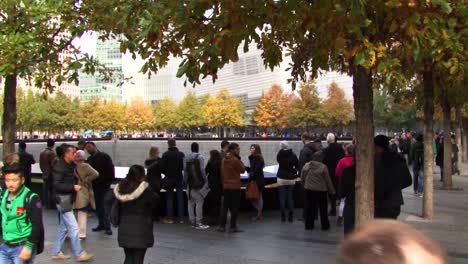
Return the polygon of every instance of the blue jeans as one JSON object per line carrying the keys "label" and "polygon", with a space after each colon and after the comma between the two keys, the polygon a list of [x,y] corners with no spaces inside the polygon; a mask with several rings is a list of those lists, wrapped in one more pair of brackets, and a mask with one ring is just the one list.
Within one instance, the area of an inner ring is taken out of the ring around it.
{"label": "blue jeans", "polygon": [[[177,208],[178,216],[179,218],[183,218],[185,214],[184,198],[183,183],[181,182],[177,182],[176,186],[177,204]],[[167,214],[168,217],[174,217],[174,190],[172,189],[166,192],[167,196],[166,200]]]}
{"label": "blue jeans", "polygon": [[418,187],[417,191],[420,193],[423,193],[424,187],[424,171],[425,170],[421,169],[419,171],[418,169],[417,175],[418,175],[417,179],[418,183]]}
{"label": "blue jeans", "polygon": [[294,185],[282,185],[278,187],[279,197],[280,207],[281,213],[285,213],[286,207],[286,205],[289,212],[293,212],[294,206],[293,193]]}
{"label": "blue jeans", "polygon": [[79,230],[77,222],[74,215],[72,211],[64,213],[60,213],[60,222],[54,242],[51,251],[51,255],[54,256],[61,252],[61,248],[64,241],[68,232],[69,237],[72,249],[73,255],[77,257],[81,255],[82,251],[79,238]]}
{"label": "blue jeans", "polygon": [[31,258],[27,261],[25,262],[19,259],[19,256],[23,246],[19,246],[11,248],[2,243],[0,246],[0,264],[30,264],[34,263],[34,260],[36,253],[35,249],[32,250]]}

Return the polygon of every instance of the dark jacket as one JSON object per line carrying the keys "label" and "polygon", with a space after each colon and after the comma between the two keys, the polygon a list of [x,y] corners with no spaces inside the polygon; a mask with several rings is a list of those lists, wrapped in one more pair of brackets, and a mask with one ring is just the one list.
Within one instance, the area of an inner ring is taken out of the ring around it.
{"label": "dark jacket", "polygon": [[78,177],[75,172],[75,164],[73,163],[67,164],[63,159],[59,159],[53,168],[52,172],[53,182],[53,191],[56,202],[57,200],[57,194],[72,194],[72,201],[75,201],[76,193],[73,186],[78,184]]}
{"label": "dark jacket", "polygon": [[413,155],[412,153],[413,160],[413,164],[414,169],[418,170],[423,169],[424,165],[424,145],[422,141],[416,141],[415,145],[413,149]]}
{"label": "dark jacket", "polygon": [[391,208],[398,207],[404,204],[402,193],[402,189],[406,188],[412,184],[412,178],[405,161],[400,155],[387,150],[380,156],[375,156],[374,169],[375,191],[375,208]]}
{"label": "dark jacket", "polygon": [[53,149],[51,148],[46,148],[45,150],[40,153],[39,162],[40,168],[42,172],[42,178],[44,179],[48,179],[54,165],[56,161],[56,155]]}
{"label": "dark jacket", "polygon": [[17,153],[19,157],[19,162],[21,165],[23,169],[23,174],[25,178],[25,184],[28,188],[32,187],[30,186],[31,182],[31,168],[32,164],[35,164],[36,162],[33,156],[29,153],[23,150],[21,150]]}
{"label": "dark jacket", "polygon": [[97,151],[97,153],[92,156],[88,157],[87,161],[95,170],[99,172],[99,176],[93,183],[93,189],[108,189],[115,179],[115,170],[113,162],[110,156],[103,152]]}
{"label": "dark jacket", "polygon": [[324,160],[324,164],[326,164],[329,172],[329,175],[335,187],[337,187],[337,182],[338,182],[335,174],[335,170],[338,163],[345,155],[345,153],[341,145],[342,144],[335,143],[331,143],[323,150]]}
{"label": "dark jacket", "polygon": [[165,176],[163,183],[163,187],[175,187],[176,183],[183,183],[183,174],[182,174],[184,167],[184,157],[186,156],[175,147],[168,149],[162,156],[160,163],[160,167],[161,171]]}
{"label": "dark jacket", "polygon": [[353,164],[352,166],[344,168],[341,175],[340,179],[340,183],[338,187],[338,195],[339,199],[346,198],[346,206],[353,206],[354,208],[355,202],[355,192],[356,170],[356,166]]}
{"label": "dark jacket", "polygon": [[300,153],[299,158],[298,165],[298,169],[299,173],[300,173],[304,165],[308,162],[312,160],[312,158],[313,154],[319,150],[319,149],[315,143],[314,142],[310,142],[310,143],[304,145],[304,146]]}
{"label": "dark jacket", "polygon": [[139,248],[139,249],[152,247],[154,243],[153,226],[153,219],[152,215],[159,202],[159,196],[150,190],[147,182],[142,182],[136,190],[129,194],[120,194],[118,184],[114,189],[114,194],[119,204],[119,216],[118,239],[119,246],[125,248]]}
{"label": "dark jacket", "polygon": [[211,192],[218,193],[216,194],[222,193],[223,189],[223,183],[221,173],[221,160],[217,161],[213,161],[209,160],[207,164],[205,170],[208,180],[208,184],[211,191]]}
{"label": "dark jacket", "polygon": [[303,168],[301,172],[301,182],[304,187],[304,189],[312,191],[316,191],[327,192],[331,194],[335,194],[335,189],[329,176],[327,167],[323,163],[315,161],[309,161]]}
{"label": "dark jacket", "polygon": [[248,181],[255,181],[260,192],[262,192],[264,188],[264,174],[263,169],[265,166],[264,160],[261,156],[255,155],[251,155],[247,158],[249,158],[250,166],[249,168],[246,168],[249,173],[249,177]]}
{"label": "dark jacket", "polygon": [[444,144],[439,144],[437,148],[436,157],[436,165],[440,167],[443,167],[444,161]]}
{"label": "dark jacket", "polygon": [[277,176],[279,178],[287,180],[291,180],[297,178],[298,174],[297,176],[298,159],[296,155],[292,150],[293,149],[288,149],[286,150],[282,149],[278,152],[277,157],[277,161],[279,165]]}
{"label": "dark jacket", "polygon": [[162,174],[161,176],[160,162],[160,158],[156,159],[147,159],[144,164],[147,169],[147,175],[146,180],[149,184],[149,187],[155,192],[159,192],[161,189],[161,180]]}

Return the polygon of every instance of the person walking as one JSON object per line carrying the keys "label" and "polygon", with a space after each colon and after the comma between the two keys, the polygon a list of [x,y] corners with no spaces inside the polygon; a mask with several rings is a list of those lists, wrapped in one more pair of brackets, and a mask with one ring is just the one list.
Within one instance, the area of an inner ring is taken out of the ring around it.
{"label": "person walking", "polygon": [[159,200],[159,196],[150,189],[148,184],[145,180],[145,171],[143,166],[139,165],[132,165],[125,179],[116,185],[113,191],[118,205],[118,245],[124,249],[125,257],[124,264],[143,264],[147,248],[151,248],[154,244],[153,225],[152,213],[155,209]]}
{"label": "person walking", "polygon": [[439,167],[440,171],[440,182],[443,182],[443,176],[444,158],[444,137],[442,136],[440,136],[437,146],[436,157],[436,165]]}
{"label": "person walking", "polygon": [[389,138],[383,135],[378,135],[374,138],[375,150],[374,172],[375,192],[375,218],[388,218],[397,219],[400,213],[400,209],[404,202],[402,194],[402,190],[412,184],[412,178],[404,159],[399,155],[389,150]]}
{"label": "person walking", "polygon": [[22,165],[16,163],[4,165],[2,171],[2,177],[5,179],[6,189],[1,199],[0,210],[0,217],[3,242],[0,245],[0,263],[5,264],[32,264],[36,255],[42,253],[44,245],[44,230],[42,216],[41,202],[39,196],[24,185],[25,181]]}
{"label": "person walking", "polygon": [[249,173],[248,181],[250,182],[255,181],[260,194],[259,199],[250,201],[256,210],[256,214],[252,220],[255,221],[261,221],[263,218],[263,201],[264,179],[264,174],[263,169],[265,166],[264,158],[263,157],[260,146],[257,144],[252,144],[250,148],[250,152],[251,154],[248,158],[250,163],[250,167],[246,168]]}
{"label": "person walking", "polygon": [[66,144],[62,144],[61,148],[63,152],[63,157],[61,157],[53,168],[52,172],[54,191],[54,196],[59,213],[59,224],[56,236],[51,249],[51,258],[54,260],[65,260],[71,257],[62,253],[61,248],[68,233],[73,254],[76,258],[76,261],[81,262],[89,261],[93,256],[82,249],[79,238],[79,230],[78,225],[72,210],[73,203],[76,197],[76,193],[80,191],[81,187],[78,183],[78,178],[75,172],[75,166],[74,162],[76,150],[76,147]]}
{"label": "person walking", "polygon": [[334,196],[335,190],[332,182],[329,176],[327,166],[323,164],[323,155],[321,151],[313,153],[312,160],[305,165],[301,173],[301,181],[305,190],[305,199],[304,203],[305,207],[305,229],[310,230],[314,229],[314,224],[316,213],[316,208],[319,207],[320,214],[321,226],[322,230],[329,230],[330,226],[327,209],[327,192]]}
{"label": "person walking", "polygon": [[203,206],[205,198],[210,191],[204,168],[205,165],[203,157],[199,153],[199,147],[198,143],[194,142],[191,145],[191,151],[193,152],[186,156],[185,160],[184,175],[184,181],[187,185],[188,205],[188,210],[189,220],[193,228],[201,230],[209,228],[209,226],[202,223],[203,217]]}
{"label": "person walking", "polygon": [[205,168],[205,172],[207,176],[208,181],[208,185],[210,190],[207,197],[208,204],[208,208],[209,224],[215,226],[219,225],[219,221],[221,214],[221,204],[223,192],[223,180],[221,174],[221,169],[222,157],[220,152],[216,150],[210,150],[210,158]]}
{"label": "person walking", "polygon": [[[330,132],[327,136],[327,142],[328,146],[323,150],[324,162],[328,169],[329,175],[332,181],[335,191],[338,186],[338,181],[335,172],[338,163],[345,155],[342,145],[337,143],[336,140],[335,135]],[[336,209],[337,201],[336,197],[329,193],[330,210],[329,214],[332,216],[336,216]]]}
{"label": "person walking", "polygon": [[288,141],[280,141],[280,150],[277,155],[277,161],[279,165],[277,176],[277,180],[279,196],[279,200],[281,213],[281,221],[284,222],[286,221],[286,206],[288,211],[288,221],[292,223],[293,219],[294,203],[293,194],[294,186],[296,182],[297,176],[298,159],[296,154],[292,150],[289,146]]}
{"label": "person walking", "polygon": [[87,158],[87,162],[99,173],[99,177],[93,182],[93,189],[95,196],[96,210],[98,218],[98,226],[92,229],[93,232],[105,231],[105,234],[112,235],[112,231],[110,226],[109,217],[108,218],[109,213],[106,209],[105,202],[105,198],[107,194],[111,192],[110,186],[115,180],[115,171],[113,162],[110,156],[107,154],[98,150],[94,142],[87,142],[85,146],[86,151],[91,155]]}
{"label": "person walking", "polygon": [[56,161],[56,155],[53,149],[55,142],[53,139],[47,139],[47,146],[40,154],[39,159],[39,163],[42,174],[43,184],[42,183],[43,202],[44,206],[48,209],[52,209],[52,203],[51,194],[52,190],[51,177],[51,172],[54,165]]}
{"label": "person walking", "polygon": [[85,152],[82,150],[78,150],[75,155],[74,162],[76,166],[76,172],[78,176],[78,185],[82,187],[77,193],[75,202],[74,207],[77,217],[77,221],[79,229],[79,239],[81,240],[86,239],[87,233],[87,222],[88,212],[96,209],[95,201],[94,196],[94,192],[92,186],[93,181],[98,178],[99,174],[96,170],[92,168],[89,164],[85,163]]}
{"label": "person walking", "polygon": [[[338,163],[335,170],[335,175],[337,180],[338,186],[340,186],[341,178],[344,169],[348,167],[352,166],[354,159],[354,145],[349,143],[348,143],[344,145],[345,153],[345,157],[342,158]],[[343,197],[339,197],[340,199],[340,203],[338,212],[337,225],[337,226],[341,226],[343,222],[343,216],[345,204],[345,200]],[[335,189],[339,191],[339,188]]]}
{"label": "person walking", "polygon": [[23,173],[25,180],[25,186],[31,189],[32,180],[31,177],[32,177],[31,172],[31,166],[36,163],[35,159],[34,158],[30,153],[26,152],[26,148],[27,146],[25,142],[24,141],[20,141],[18,145],[19,149],[18,153],[17,153],[19,157],[19,162],[23,168]]}
{"label": "person walking", "polygon": [[221,223],[216,231],[223,232],[227,231],[225,228],[227,221],[228,210],[231,215],[229,232],[232,233],[242,232],[237,225],[238,212],[240,205],[241,192],[240,189],[241,187],[240,174],[245,171],[245,167],[240,158],[240,149],[238,143],[231,143],[228,148],[228,150],[222,162],[223,187],[224,189],[224,199],[221,217]]}
{"label": "person walking", "polygon": [[168,141],[168,149],[162,156],[160,163],[161,172],[165,175],[164,179],[162,181],[162,188],[166,190],[166,198],[167,218],[163,222],[167,224],[173,224],[175,215],[174,212],[174,188],[176,189],[177,201],[177,210],[180,224],[186,223],[184,221],[185,210],[184,209],[184,190],[183,180],[184,158],[184,154],[177,149],[176,144],[176,140],[171,137]]}

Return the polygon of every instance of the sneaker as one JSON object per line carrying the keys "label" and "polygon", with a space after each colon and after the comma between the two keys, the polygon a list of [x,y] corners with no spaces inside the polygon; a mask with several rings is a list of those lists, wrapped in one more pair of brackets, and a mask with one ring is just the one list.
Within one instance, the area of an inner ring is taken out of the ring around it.
{"label": "sneaker", "polygon": [[228,232],[231,233],[240,233],[244,231],[242,230],[241,230],[236,227],[237,228],[230,228]]}
{"label": "sneaker", "polygon": [[66,260],[71,258],[71,256],[70,255],[66,255],[62,252],[59,252],[57,255],[53,256],[51,256],[51,259],[54,260]]}
{"label": "sneaker", "polygon": [[179,222],[179,224],[185,224],[185,221],[182,219],[180,219]]}
{"label": "sneaker", "polygon": [[223,233],[227,231],[226,230],[224,227],[220,227],[216,228],[216,231],[219,232]]}
{"label": "sneaker", "polygon": [[174,221],[171,219],[164,219],[163,222],[165,224],[174,224]]}
{"label": "sneaker", "polygon": [[199,225],[196,225],[195,229],[200,230],[204,230],[209,228],[210,226],[202,224],[197,224]]}
{"label": "sneaker", "polygon": [[77,257],[76,261],[79,262],[86,262],[90,260],[94,257],[93,255],[89,254],[85,251],[83,251],[79,257]]}
{"label": "sneaker", "polygon": [[419,193],[418,196],[419,197],[423,197],[423,193]]}

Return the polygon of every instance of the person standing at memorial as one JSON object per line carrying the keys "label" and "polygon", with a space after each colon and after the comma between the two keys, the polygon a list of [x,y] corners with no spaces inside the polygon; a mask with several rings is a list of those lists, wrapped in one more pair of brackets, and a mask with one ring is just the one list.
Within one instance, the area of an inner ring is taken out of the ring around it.
{"label": "person standing at memorial", "polygon": [[321,226],[322,230],[329,230],[330,226],[327,209],[327,194],[334,195],[335,191],[333,184],[329,176],[327,167],[323,163],[323,155],[320,151],[313,154],[312,161],[308,162],[303,168],[301,174],[301,181],[305,190],[305,199],[304,203],[305,211],[305,229],[310,230],[314,229],[314,223],[316,215],[316,208],[319,207],[320,214]]}
{"label": "person standing at memorial", "polygon": [[42,176],[43,182],[42,186],[43,198],[43,204],[47,209],[51,209],[52,207],[51,191],[52,191],[51,175],[52,169],[56,161],[56,155],[53,149],[55,142],[53,139],[47,139],[47,147],[40,153],[39,162],[40,168],[42,172]]}
{"label": "person standing at memorial", "polygon": [[263,201],[264,179],[264,174],[263,170],[265,166],[264,158],[263,157],[260,146],[257,144],[252,144],[250,148],[250,154],[248,158],[250,163],[250,167],[246,168],[249,173],[249,177],[248,181],[250,182],[254,181],[256,184],[260,194],[259,199],[251,200],[252,204],[256,210],[256,214],[252,220],[255,221],[261,221],[263,218]]}
{"label": "person standing at memorial", "polygon": [[280,207],[281,213],[281,221],[284,222],[286,221],[286,206],[288,211],[288,221],[293,222],[294,201],[293,196],[294,198],[293,192],[295,183],[298,176],[297,170],[298,164],[298,159],[296,155],[289,146],[287,141],[280,141],[280,150],[277,155],[277,161],[279,165],[277,176],[277,180],[279,196]]}
{"label": "person standing at memorial", "polygon": [[51,258],[54,260],[65,260],[70,258],[70,256],[63,254],[61,249],[64,241],[68,234],[72,252],[78,262],[89,261],[93,256],[82,249],[79,238],[79,231],[78,224],[73,213],[73,203],[76,198],[76,193],[80,191],[81,187],[78,183],[78,178],[75,172],[75,166],[74,162],[76,150],[75,147],[67,144],[63,144],[59,147],[62,149],[63,154],[53,168],[52,172],[54,191],[54,196],[59,212],[59,224],[56,236],[51,249]]}
{"label": "person standing at memorial", "polygon": [[222,158],[221,153],[217,150],[210,150],[210,158],[207,163],[205,170],[207,177],[210,191],[207,197],[208,203],[208,209],[209,221],[210,225],[216,226],[219,225],[219,221],[221,213],[221,205],[223,190],[223,179],[221,175],[221,168]]}
{"label": "person standing at memorial", "polygon": [[176,140],[171,137],[168,141],[168,149],[163,155],[161,159],[160,164],[161,171],[165,176],[162,182],[162,188],[166,190],[167,199],[166,197],[167,218],[164,221],[164,223],[169,224],[173,224],[175,215],[174,208],[174,189],[176,189],[177,201],[177,210],[180,224],[185,223],[184,218],[185,212],[184,199],[184,187],[183,180],[184,158],[185,157],[184,153],[180,152],[176,146]]}
{"label": "person standing at memorial", "polygon": [[26,144],[24,141],[20,141],[18,145],[19,149],[18,153],[17,153],[19,157],[19,162],[21,165],[23,169],[23,173],[25,180],[25,186],[31,189],[32,180],[31,177],[32,177],[31,172],[31,166],[36,163],[35,159],[34,158],[30,153],[26,152]]}
{"label": "person standing at memorial", "polygon": [[223,187],[224,189],[224,200],[221,217],[221,223],[217,230],[218,232],[226,232],[225,228],[227,221],[228,210],[231,215],[229,232],[232,233],[242,232],[237,226],[238,211],[240,206],[241,190],[241,185],[240,174],[245,171],[245,167],[239,155],[240,151],[239,145],[236,143],[231,143],[225,156],[222,162]]}
{"label": "person standing at memorial", "polygon": [[132,165],[125,179],[116,185],[113,191],[118,205],[118,245],[124,249],[125,257],[124,264],[143,264],[147,248],[151,248],[154,244],[153,225],[153,212],[156,208],[159,201],[159,196],[150,189],[148,184],[145,180],[145,171],[143,166],[139,165]]}
{"label": "person standing at memorial", "polygon": [[105,231],[105,234],[112,235],[112,231],[110,226],[109,217],[108,218],[109,213],[106,209],[105,202],[105,197],[107,193],[111,191],[110,186],[115,180],[115,170],[113,162],[110,156],[107,154],[98,150],[94,142],[86,142],[85,148],[89,155],[87,162],[89,164],[99,173],[99,177],[93,182],[93,188],[95,196],[96,208],[98,219],[98,226],[92,229],[93,232]]}
{"label": "person standing at memorial", "polygon": [[[335,134],[329,133],[327,136],[327,142],[328,146],[323,150],[324,162],[327,166],[330,178],[331,179],[335,190],[336,190],[338,185],[338,181],[335,174],[335,170],[339,161],[345,156],[345,154],[342,146],[336,142]],[[330,211],[330,216],[336,216],[336,210],[337,200],[334,194],[329,193]]]}
{"label": "person standing at memorial", "polygon": [[75,155],[74,161],[76,166],[76,172],[78,176],[78,185],[82,187],[77,193],[75,202],[74,207],[76,213],[79,230],[79,236],[80,240],[86,239],[87,233],[87,222],[88,212],[96,209],[95,202],[94,193],[92,185],[93,181],[98,178],[99,174],[96,170],[92,168],[89,164],[85,163],[85,152],[82,150],[78,150]]}
{"label": "person standing at memorial", "polygon": [[159,194],[161,187],[161,180],[162,174],[161,176],[160,159],[161,161],[160,155],[160,151],[158,147],[156,147],[152,146],[149,151],[149,155],[148,159],[146,159],[144,163],[145,167],[147,170],[147,179],[146,179],[149,184],[149,185],[153,192]]}

